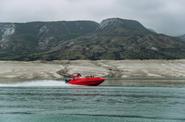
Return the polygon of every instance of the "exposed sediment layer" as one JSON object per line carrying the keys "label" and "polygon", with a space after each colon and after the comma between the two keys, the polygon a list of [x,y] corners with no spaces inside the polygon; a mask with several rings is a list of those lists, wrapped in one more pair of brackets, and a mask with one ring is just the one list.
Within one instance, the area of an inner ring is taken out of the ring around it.
{"label": "exposed sediment layer", "polygon": [[[63,79],[66,75],[78,72],[82,74],[83,75],[93,75],[106,77],[109,79],[117,79],[125,81],[129,80],[130,83],[135,82],[137,82],[139,78],[142,82],[147,79],[154,80],[150,82],[157,82],[156,79],[181,79],[180,83],[181,82],[185,82],[185,68],[185,60],[117,60],[119,61],[111,60],[100,60],[96,61],[82,60],[71,61],[65,60],[58,60],[56,61],[52,61],[48,62],[44,61],[25,62],[15,61],[0,61],[0,82],[12,82],[30,80],[59,80]],[[110,80],[108,82],[114,84],[114,81]],[[169,83],[169,80],[165,81]]]}

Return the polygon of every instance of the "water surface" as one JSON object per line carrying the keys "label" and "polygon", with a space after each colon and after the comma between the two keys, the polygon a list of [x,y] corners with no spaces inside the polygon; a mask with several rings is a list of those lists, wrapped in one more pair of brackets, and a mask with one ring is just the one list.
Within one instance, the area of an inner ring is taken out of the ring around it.
{"label": "water surface", "polygon": [[50,86],[48,85],[39,86],[38,84],[33,86],[25,85],[20,85],[5,86],[1,85],[0,90],[0,122],[65,122],[185,122],[185,88],[151,87],[112,87],[108,86],[92,87],[74,87],[63,84],[62,87],[56,85],[62,85],[55,82],[55,85]]}

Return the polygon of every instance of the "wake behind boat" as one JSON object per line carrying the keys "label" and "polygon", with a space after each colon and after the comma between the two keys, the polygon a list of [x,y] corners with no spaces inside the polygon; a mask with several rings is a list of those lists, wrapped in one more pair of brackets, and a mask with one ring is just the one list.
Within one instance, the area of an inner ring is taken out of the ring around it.
{"label": "wake behind boat", "polygon": [[82,77],[80,73],[76,73],[72,75],[71,76],[70,78],[65,80],[66,82],[66,83],[74,85],[78,85],[89,86],[97,86],[104,82],[105,80],[105,78],[99,77],[90,76]]}

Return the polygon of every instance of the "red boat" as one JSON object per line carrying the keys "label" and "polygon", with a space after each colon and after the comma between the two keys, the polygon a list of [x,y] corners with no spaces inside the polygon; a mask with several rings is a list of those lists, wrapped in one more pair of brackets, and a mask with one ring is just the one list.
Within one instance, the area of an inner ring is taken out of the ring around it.
{"label": "red boat", "polygon": [[74,85],[78,85],[91,86],[97,86],[101,84],[103,81],[104,83],[105,78],[91,76],[83,77],[81,77],[81,74],[77,73],[76,73],[72,75],[70,79],[66,80],[66,83]]}

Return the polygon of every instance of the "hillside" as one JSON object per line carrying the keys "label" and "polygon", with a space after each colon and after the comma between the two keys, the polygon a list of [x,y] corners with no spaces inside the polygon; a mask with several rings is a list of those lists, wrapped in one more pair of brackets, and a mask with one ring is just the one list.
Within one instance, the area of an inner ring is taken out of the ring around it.
{"label": "hillside", "polygon": [[181,36],[178,37],[182,40],[185,41],[185,34]]}
{"label": "hillside", "polygon": [[92,21],[70,21],[48,22],[42,22],[20,23],[0,23],[0,60],[36,60],[40,59],[44,60],[67,59],[89,59],[93,60],[104,59],[118,59],[116,60],[125,59],[178,59],[185,58],[185,42],[180,40],[179,38],[172,37],[161,34],[156,33],[145,28],[142,24],[137,21],[133,20],[129,20],[117,18],[104,19],[100,24]]}

